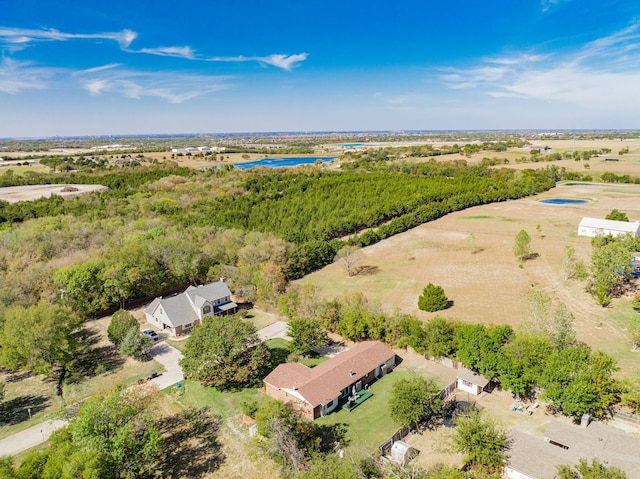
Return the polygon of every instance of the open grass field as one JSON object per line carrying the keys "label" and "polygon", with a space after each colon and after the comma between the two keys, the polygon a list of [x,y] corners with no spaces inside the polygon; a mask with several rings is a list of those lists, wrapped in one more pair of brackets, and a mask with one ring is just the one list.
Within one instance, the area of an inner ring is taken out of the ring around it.
{"label": "open grass field", "polygon": [[[297,281],[318,285],[323,294],[329,298],[360,291],[370,299],[379,301],[387,311],[398,309],[426,320],[437,315],[444,317],[488,324],[509,324],[517,328],[526,323],[528,314],[527,296],[535,288],[557,300],[564,302],[575,316],[574,326],[581,340],[614,356],[618,360],[622,375],[632,375],[640,366],[640,355],[632,353],[625,332],[627,323],[634,314],[625,298],[615,299],[611,307],[601,308],[584,290],[584,282],[564,279],[562,261],[565,245],[575,247],[577,258],[588,261],[591,254],[590,238],[576,237],[577,225],[583,216],[603,217],[614,208],[626,212],[632,221],[640,219],[640,187],[632,185],[561,185],[537,197],[480,206],[457,212],[390,238],[362,250],[361,265],[371,266],[372,273],[348,277],[340,264],[334,263]],[[425,285],[430,282],[442,286],[453,305],[448,309],[434,314],[417,310],[417,299]],[[512,250],[515,236],[522,228],[529,232],[532,250],[540,255],[520,268]],[[539,203],[538,199],[555,197],[589,199],[589,203],[581,205],[550,205]]]}

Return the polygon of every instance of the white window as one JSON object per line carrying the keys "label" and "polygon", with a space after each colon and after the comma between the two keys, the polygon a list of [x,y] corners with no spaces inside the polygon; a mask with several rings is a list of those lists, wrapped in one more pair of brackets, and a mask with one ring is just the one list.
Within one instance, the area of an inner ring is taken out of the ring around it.
{"label": "white window", "polygon": [[210,305],[205,305],[203,308],[203,314],[210,314],[212,309]]}

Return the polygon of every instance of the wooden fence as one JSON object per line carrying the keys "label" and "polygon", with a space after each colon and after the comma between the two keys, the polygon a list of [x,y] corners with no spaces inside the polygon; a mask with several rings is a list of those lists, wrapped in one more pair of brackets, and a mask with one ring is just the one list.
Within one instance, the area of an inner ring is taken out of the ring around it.
{"label": "wooden fence", "polygon": [[438,397],[444,401],[447,398],[453,394],[454,394],[457,389],[457,380],[456,380],[440,391]]}
{"label": "wooden fence", "polygon": [[[398,430],[393,434],[391,438],[387,440],[379,446],[379,451],[382,456],[385,456],[390,450],[394,442],[401,440],[408,435],[411,430],[415,429],[418,424],[413,424],[408,428],[402,428]],[[457,387],[457,381],[454,381],[439,392],[438,397],[444,401],[444,400],[452,395],[456,391]]]}
{"label": "wooden fence", "polygon": [[394,442],[401,440],[408,435],[412,428],[402,428],[394,433],[392,437],[379,446],[379,451],[382,456],[386,455],[390,450]]}

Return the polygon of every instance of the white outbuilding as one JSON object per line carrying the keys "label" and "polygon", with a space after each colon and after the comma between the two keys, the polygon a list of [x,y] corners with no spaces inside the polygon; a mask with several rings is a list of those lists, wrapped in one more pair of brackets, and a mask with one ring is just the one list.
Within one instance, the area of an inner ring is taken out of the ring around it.
{"label": "white outbuilding", "polygon": [[623,234],[630,233],[636,236],[640,236],[640,222],[630,222],[611,220],[597,218],[583,217],[579,224],[578,231],[578,236],[594,237],[598,234],[617,236]]}
{"label": "white outbuilding", "polygon": [[462,391],[470,393],[477,396],[481,394],[490,382],[483,376],[471,370],[464,368],[458,369],[457,378],[457,388]]}
{"label": "white outbuilding", "polygon": [[418,451],[404,441],[395,441],[392,446],[390,452],[391,460],[399,464],[404,465],[408,464],[418,453]]}

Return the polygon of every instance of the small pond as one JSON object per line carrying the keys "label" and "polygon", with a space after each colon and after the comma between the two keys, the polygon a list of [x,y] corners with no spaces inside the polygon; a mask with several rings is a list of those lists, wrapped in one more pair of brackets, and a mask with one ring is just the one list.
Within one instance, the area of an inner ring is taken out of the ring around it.
{"label": "small pond", "polygon": [[538,200],[542,203],[556,205],[572,205],[585,204],[589,202],[588,200],[580,199],[555,198],[551,198],[549,199],[544,199]]}
{"label": "small pond", "polygon": [[286,167],[293,167],[305,164],[313,164],[318,160],[325,162],[333,161],[336,157],[292,157],[290,158],[266,158],[254,161],[242,163],[236,163],[234,166],[239,169],[248,169],[260,166],[273,168]]}

